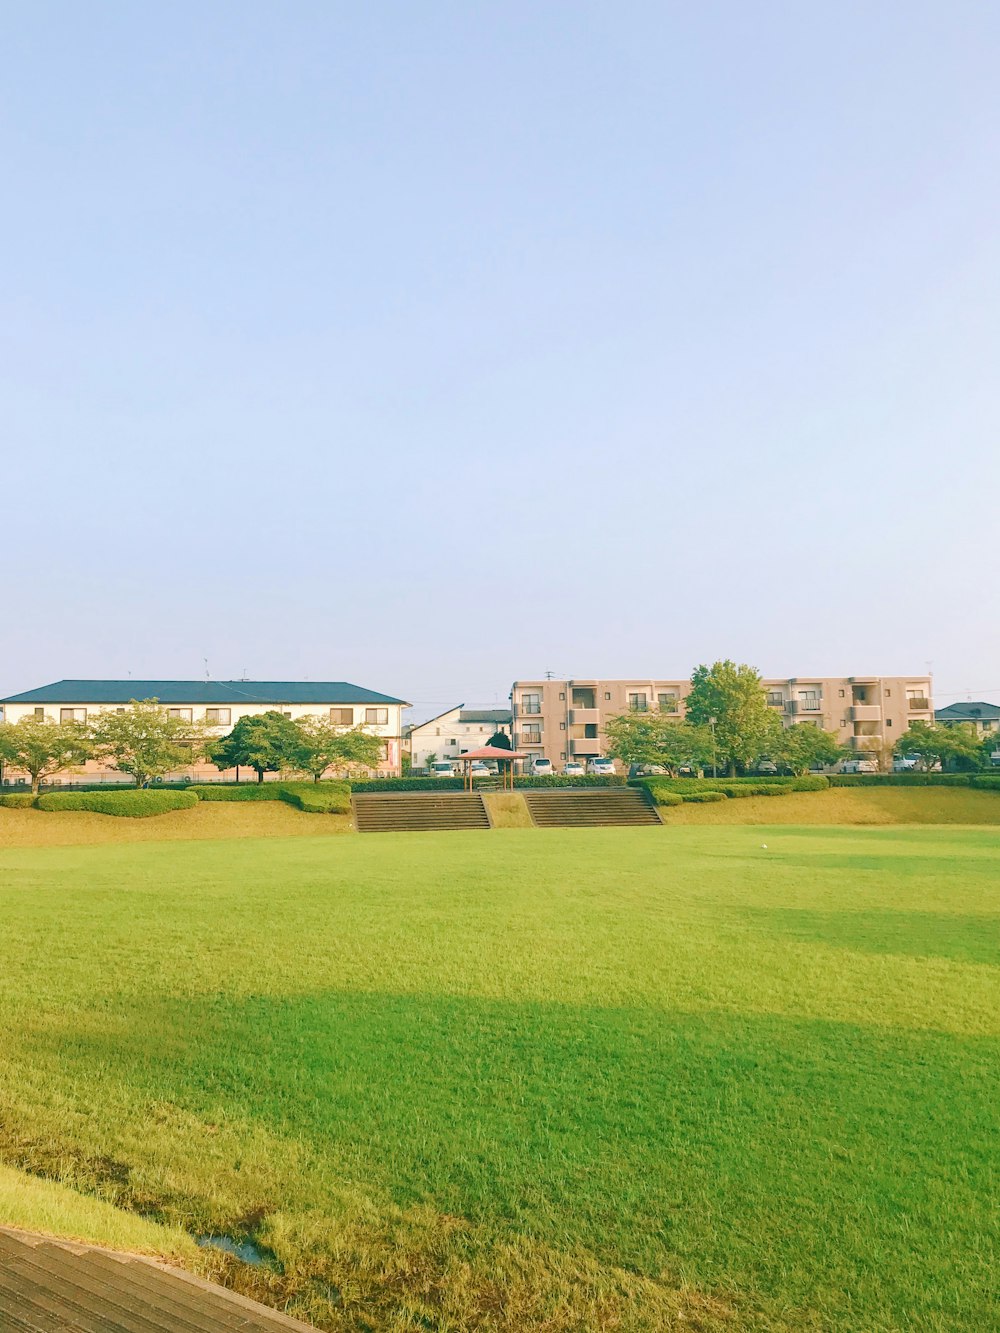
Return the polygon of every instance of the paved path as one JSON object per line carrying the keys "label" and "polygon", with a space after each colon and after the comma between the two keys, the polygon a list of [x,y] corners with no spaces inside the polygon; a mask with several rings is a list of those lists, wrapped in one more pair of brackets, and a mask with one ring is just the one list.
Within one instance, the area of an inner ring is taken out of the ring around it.
{"label": "paved path", "polygon": [[308,1325],[155,1260],[0,1227],[0,1328],[5,1333],[292,1333],[316,1333]]}

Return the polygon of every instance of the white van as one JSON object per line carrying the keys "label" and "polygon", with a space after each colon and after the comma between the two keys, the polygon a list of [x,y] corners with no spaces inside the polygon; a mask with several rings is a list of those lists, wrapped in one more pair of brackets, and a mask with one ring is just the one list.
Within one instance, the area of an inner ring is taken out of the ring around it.
{"label": "white van", "polygon": [[531,776],[551,776],[554,772],[554,768],[552,762],[548,758],[538,757],[531,761]]}
{"label": "white van", "polygon": [[611,758],[597,757],[593,757],[588,760],[587,765],[587,774],[594,776],[610,776],[615,774],[615,767],[614,762]]}
{"label": "white van", "polygon": [[434,778],[450,778],[455,776],[455,770],[453,762],[448,760],[436,761],[428,765],[428,775]]}

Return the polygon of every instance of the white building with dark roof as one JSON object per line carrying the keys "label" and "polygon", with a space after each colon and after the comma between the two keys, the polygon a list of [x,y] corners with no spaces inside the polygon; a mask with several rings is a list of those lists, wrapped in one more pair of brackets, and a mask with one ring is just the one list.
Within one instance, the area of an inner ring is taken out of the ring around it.
{"label": "white building with dark roof", "polygon": [[[361,726],[382,739],[382,757],[377,771],[391,777],[401,772],[402,709],[410,706],[403,700],[345,682],[172,680],[126,680],[64,680],[0,699],[0,720],[15,723],[26,717],[90,724],[105,710],[124,711],[130,701],[155,699],[169,712],[184,721],[191,722],[220,737],[228,733],[242,717],[276,711],[294,720],[313,714],[347,729]],[[93,759],[79,770],[62,776],[62,781],[81,783],[124,780],[122,774]],[[236,774],[222,773],[208,762],[196,761],[182,775],[198,780],[229,778]],[[17,784],[19,774],[7,771],[4,782]]]}
{"label": "white building with dark roof", "polygon": [[409,746],[412,768],[425,768],[431,755],[438,760],[456,758],[464,752],[481,747],[497,732],[511,736],[512,714],[510,709],[477,710],[458,705],[433,718],[407,729],[406,741]]}

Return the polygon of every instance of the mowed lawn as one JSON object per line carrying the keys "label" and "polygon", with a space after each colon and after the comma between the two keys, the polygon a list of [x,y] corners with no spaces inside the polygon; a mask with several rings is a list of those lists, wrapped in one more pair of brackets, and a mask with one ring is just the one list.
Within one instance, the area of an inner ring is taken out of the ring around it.
{"label": "mowed lawn", "polygon": [[279,1265],[243,1282],[332,1329],[707,1329],[982,1330],[1000,1327],[997,1287],[1000,1102],[1000,830],[993,828],[673,827],[642,829],[307,837],[1,850],[0,1159],[193,1231],[254,1235]]}

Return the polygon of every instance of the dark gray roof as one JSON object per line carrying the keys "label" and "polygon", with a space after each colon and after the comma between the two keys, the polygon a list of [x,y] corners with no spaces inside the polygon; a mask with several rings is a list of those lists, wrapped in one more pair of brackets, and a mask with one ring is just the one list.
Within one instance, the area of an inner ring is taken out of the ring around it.
{"label": "dark gray roof", "polygon": [[344,682],[169,680],[128,680],[63,680],[0,700],[1,703],[108,704],[153,698],[163,703],[202,704],[401,704],[405,701]]}
{"label": "dark gray roof", "polygon": [[963,702],[950,705],[935,711],[935,719],[942,722],[957,721],[972,721],[995,720],[1000,719],[1000,706],[985,702]]}
{"label": "dark gray roof", "polygon": [[512,713],[510,709],[482,710],[468,710],[462,709],[459,715],[459,722],[464,723],[478,723],[502,725],[512,725]]}

